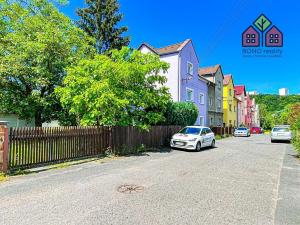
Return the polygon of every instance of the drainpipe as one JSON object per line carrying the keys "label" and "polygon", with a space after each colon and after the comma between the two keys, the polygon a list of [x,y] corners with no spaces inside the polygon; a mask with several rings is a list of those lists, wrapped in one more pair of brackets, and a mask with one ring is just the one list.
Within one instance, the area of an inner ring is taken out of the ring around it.
{"label": "drainpipe", "polygon": [[181,91],[180,93],[181,89],[181,52],[179,52],[178,57],[178,102],[180,102],[180,97]]}

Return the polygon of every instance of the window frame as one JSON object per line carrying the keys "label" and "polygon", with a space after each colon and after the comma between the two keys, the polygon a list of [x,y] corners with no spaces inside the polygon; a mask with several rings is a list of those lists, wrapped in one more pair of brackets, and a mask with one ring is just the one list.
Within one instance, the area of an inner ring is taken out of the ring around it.
{"label": "window frame", "polygon": [[[194,102],[194,89],[188,88],[186,88],[186,101],[189,102]],[[189,97],[188,93],[190,90],[192,94],[191,98],[192,96],[192,99],[188,99],[188,95]]]}
{"label": "window frame", "polygon": [[[199,95],[199,103],[202,105],[206,104],[205,103],[205,96],[203,92],[200,92]],[[201,101],[201,97],[202,95],[202,100],[204,101]]]}
{"label": "window frame", "polygon": [[[187,74],[192,75],[194,75],[193,63],[189,61],[187,61]],[[191,65],[191,74],[189,70],[190,68],[189,66]]]}
{"label": "window frame", "polygon": [[[204,126],[204,116],[199,116],[199,122],[200,126]],[[203,123],[201,123],[201,118],[202,120]]]}

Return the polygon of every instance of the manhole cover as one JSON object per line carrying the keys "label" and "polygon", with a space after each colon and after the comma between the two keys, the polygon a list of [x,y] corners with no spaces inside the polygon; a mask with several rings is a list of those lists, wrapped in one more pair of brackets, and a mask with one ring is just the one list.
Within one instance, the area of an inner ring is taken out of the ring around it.
{"label": "manhole cover", "polygon": [[144,189],[144,187],[136,185],[130,185],[127,184],[119,186],[117,190],[119,191],[117,192],[129,194],[134,193],[138,193],[143,191]]}

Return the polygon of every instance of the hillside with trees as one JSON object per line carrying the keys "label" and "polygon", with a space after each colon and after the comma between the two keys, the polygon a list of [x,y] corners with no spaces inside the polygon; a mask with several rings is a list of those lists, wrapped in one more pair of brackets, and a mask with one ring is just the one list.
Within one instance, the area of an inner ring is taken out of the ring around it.
{"label": "hillside with trees", "polygon": [[251,98],[255,98],[257,105],[258,103],[260,108],[260,112],[261,126],[265,129],[272,129],[273,126],[277,124],[289,124],[294,132],[293,144],[300,153],[300,131],[299,133],[300,127],[300,95],[279,96],[277,95],[256,95]]}

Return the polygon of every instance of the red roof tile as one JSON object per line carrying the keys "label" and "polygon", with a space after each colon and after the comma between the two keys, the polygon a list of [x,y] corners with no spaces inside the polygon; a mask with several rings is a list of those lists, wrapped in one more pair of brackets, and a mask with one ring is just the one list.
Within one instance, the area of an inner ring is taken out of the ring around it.
{"label": "red roof tile", "polygon": [[246,90],[245,85],[236,85],[234,88],[236,96],[237,95],[242,95],[242,94],[246,95]]}

